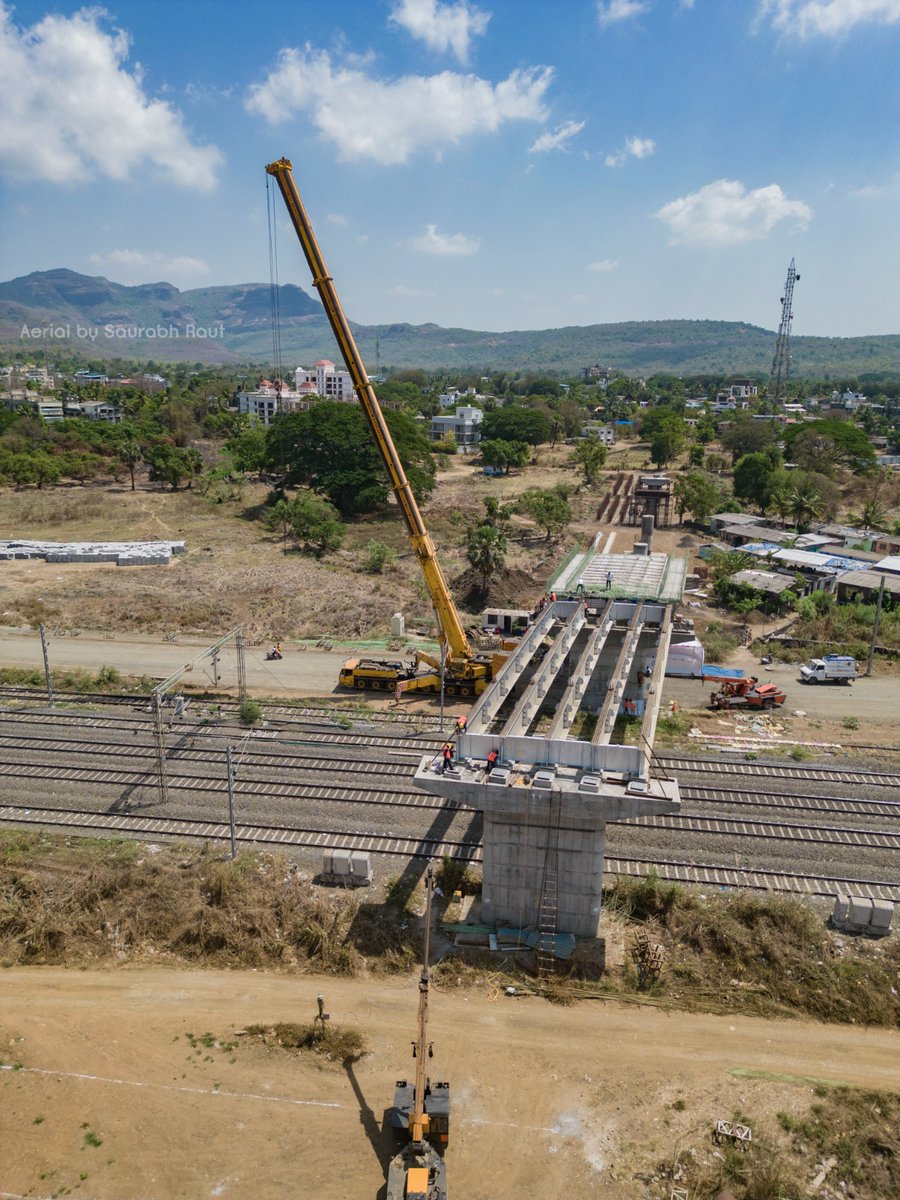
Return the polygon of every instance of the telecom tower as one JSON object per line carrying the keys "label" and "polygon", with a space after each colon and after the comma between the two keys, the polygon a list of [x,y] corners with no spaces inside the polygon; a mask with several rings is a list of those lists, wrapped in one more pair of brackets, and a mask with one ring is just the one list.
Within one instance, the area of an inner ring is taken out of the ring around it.
{"label": "telecom tower", "polygon": [[771,370],[771,381],[769,391],[769,400],[776,402],[780,399],[782,391],[787,381],[791,363],[790,343],[791,325],[793,316],[792,303],[794,284],[801,278],[795,269],[795,262],[793,258],[788,269],[783,298],[781,298],[782,312],[778,333],[776,347]]}

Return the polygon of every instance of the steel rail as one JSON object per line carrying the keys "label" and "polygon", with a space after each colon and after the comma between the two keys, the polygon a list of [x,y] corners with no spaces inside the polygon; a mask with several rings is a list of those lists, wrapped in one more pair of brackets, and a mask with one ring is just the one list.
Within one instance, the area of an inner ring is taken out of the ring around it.
{"label": "steel rail", "polygon": [[[607,856],[606,875],[641,876],[651,867],[667,880],[689,884],[768,891],[796,892],[827,897],[840,890],[872,898],[895,900],[900,898],[900,885],[889,881],[841,876],[827,876],[723,866],[674,859]],[[471,842],[416,838],[280,826],[266,826],[241,823],[236,826],[237,838],[243,842],[323,849],[340,847],[408,857],[447,857],[472,862],[481,861],[481,845]],[[0,805],[0,824],[36,826],[108,832],[128,836],[146,836],[228,841],[231,833],[228,823],[172,818],[154,818],[80,810],[47,809]]]}

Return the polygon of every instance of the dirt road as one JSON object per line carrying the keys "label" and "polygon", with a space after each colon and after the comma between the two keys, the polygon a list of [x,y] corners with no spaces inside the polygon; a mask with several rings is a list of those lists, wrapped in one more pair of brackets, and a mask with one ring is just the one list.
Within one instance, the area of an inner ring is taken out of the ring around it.
{"label": "dirt road", "polygon": [[[895,677],[880,675],[858,679],[850,687],[838,684],[806,685],[800,682],[798,664],[774,664],[770,670],[757,664],[748,668],[749,674],[756,674],[761,681],[775,683],[786,692],[785,715],[800,708],[812,717],[828,720],[839,720],[846,715],[856,716],[860,721],[896,721],[897,706],[900,701],[900,681]],[[708,705],[710,692],[716,689],[714,683],[687,679],[667,678],[664,685],[663,704],[675,699],[681,707],[689,708]]]}
{"label": "dirt road", "polygon": [[[0,973],[0,1089],[0,1195],[45,1197],[67,1187],[95,1200],[147,1200],[209,1196],[268,1200],[289,1195],[331,1200],[378,1195],[390,1149],[379,1130],[397,1078],[412,1072],[409,1044],[415,1025],[415,979],[352,981],[246,973],[140,969],[97,971],[31,968]],[[820,1077],[888,1089],[900,1089],[900,1035],[895,1031],[687,1015],[597,1002],[564,1009],[533,998],[512,998],[481,991],[434,990],[430,1031],[435,1043],[432,1077],[451,1080],[452,1130],[448,1161],[452,1193],[472,1200],[603,1196],[631,1200],[646,1193],[633,1178],[739,1107],[762,1129],[778,1108],[797,1112],[810,1102],[811,1084],[783,1077]],[[311,1019],[321,990],[334,1025],[351,1024],[363,1031],[370,1051],[353,1067],[296,1058],[231,1036],[250,1023]],[[739,1068],[778,1074],[783,1081],[730,1075]],[[238,1042],[235,1049],[217,1048],[213,1039]]]}
{"label": "dirt road", "polygon": [[[135,675],[145,674],[156,680],[166,679],[203,652],[214,639],[182,638],[176,643],[163,642],[158,636],[106,639],[101,635],[85,633],[77,637],[55,637],[50,644],[49,656],[52,670],[65,670],[79,667],[94,673],[103,666],[112,666],[124,674]],[[330,695],[335,689],[340,665],[347,656],[346,650],[325,651],[288,648],[282,662],[265,661],[266,645],[246,648],[245,659],[248,689],[262,694],[291,696],[310,695]],[[3,665],[44,669],[38,632],[0,627],[0,661]],[[223,687],[237,688],[236,650],[231,644],[220,652],[219,675]],[[211,663],[207,662],[194,668],[185,681],[198,686],[213,686]]]}
{"label": "dirt road", "polygon": [[[107,640],[100,635],[84,634],[76,638],[58,637],[51,640],[50,657],[53,668],[63,670],[78,667],[95,672],[103,666],[113,666],[125,674],[146,674],[157,680],[167,678],[202,652],[211,642],[200,638],[181,638],[178,643],[165,643],[154,637]],[[806,686],[799,683],[796,665],[778,664],[769,671],[759,668],[760,677],[778,684],[789,693],[785,713],[799,707],[815,718],[838,721],[849,712],[864,721],[885,722],[894,721],[900,688],[897,679],[883,674],[856,681],[851,688],[836,685]],[[287,649],[284,660],[274,663],[265,661],[266,646],[246,649],[247,688],[258,694],[287,696],[350,695],[335,688],[338,670],[350,651],[340,647],[332,651]],[[0,664],[42,669],[41,642],[35,631],[0,627]],[[675,700],[684,708],[707,705],[712,684],[692,680],[669,678],[664,683],[663,704]],[[232,645],[221,651],[219,669],[222,687],[236,688],[236,654]],[[196,667],[186,680],[198,686],[213,686],[209,662]]]}

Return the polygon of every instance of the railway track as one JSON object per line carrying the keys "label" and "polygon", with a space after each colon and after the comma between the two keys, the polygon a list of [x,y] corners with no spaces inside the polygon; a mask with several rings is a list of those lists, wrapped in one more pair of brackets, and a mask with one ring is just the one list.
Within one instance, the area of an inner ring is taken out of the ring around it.
{"label": "railway track", "polygon": [[[612,856],[606,858],[606,875],[640,876],[651,866],[666,880],[717,887],[789,892],[828,897],[839,891],[850,891],[857,895],[896,901],[900,896],[900,887],[895,882],[857,877],[791,874],[786,872],[698,863],[685,860]],[[345,848],[403,857],[444,857],[474,863],[481,861],[480,843],[427,838],[412,838],[290,826],[270,826],[241,823],[236,826],[236,840],[261,845],[304,847],[312,849]],[[231,837],[228,823],[165,817],[136,816],[77,809],[62,809],[1,805],[0,823],[55,828],[82,832],[86,829],[123,836],[226,841]]]}
{"label": "railway track", "polygon": [[848,768],[798,767],[785,764],[768,764],[699,759],[680,757],[657,756],[654,760],[657,769],[656,774],[673,770],[677,774],[709,774],[802,780],[809,782],[834,782],[857,785],[869,785],[900,788],[900,774],[889,772],[859,771]]}
{"label": "railway track", "polygon": [[[412,714],[401,711],[386,713],[375,710],[363,714],[346,709],[273,702],[264,703],[266,714],[287,721],[297,717],[304,718],[320,717],[324,723],[339,724],[342,718],[373,725],[387,724],[400,726],[409,725],[418,728],[432,728],[437,733],[441,727],[440,716],[429,713]],[[115,707],[132,707],[149,703],[148,697],[139,695],[106,693],[89,694],[53,689],[56,703],[103,705]],[[46,695],[42,690],[0,684],[0,700],[45,701]],[[212,706],[237,715],[241,703],[227,699],[191,699],[194,704],[200,706]],[[443,724],[448,728],[453,722],[448,717]]]}
{"label": "railway track", "polygon": [[[152,735],[155,724],[143,715],[127,718],[29,710],[17,710],[13,712],[0,712],[0,723],[11,723],[21,725],[53,725],[59,727],[73,727]],[[324,728],[320,725],[303,726],[303,742],[337,745],[355,749],[373,746],[389,749],[415,750],[423,754],[440,747],[441,740],[413,735],[406,737],[375,733],[358,734],[331,726]],[[276,731],[233,729],[184,722],[166,731],[185,737],[207,735],[255,740],[273,740]]]}
{"label": "railway track", "polygon": [[[682,785],[681,794],[684,801],[696,804],[714,804],[744,808],[843,813],[855,816],[900,817],[900,800],[879,800],[780,792],[766,793],[727,788],[702,788]],[[400,752],[393,758],[355,760],[344,757],[313,757],[300,750],[281,750],[287,744],[281,739],[277,753],[248,743],[237,755],[239,767],[281,771],[382,776],[389,773],[393,781],[412,778],[420,751]],[[44,737],[28,731],[14,736],[0,733],[0,752],[18,750],[32,754],[60,754],[107,758],[116,747],[95,745],[76,738]],[[167,762],[221,767],[224,749],[183,745],[169,748]],[[155,761],[156,751],[150,744],[130,743],[122,747],[129,757]],[[4,759],[0,766],[15,767],[15,760]],[[405,754],[413,761],[402,761],[399,756]],[[390,787],[398,791],[396,781]]]}
{"label": "railway track", "polygon": [[[849,827],[709,817],[686,814],[634,820],[623,824],[633,827],[699,834],[853,847],[891,851],[900,850],[900,834],[885,830],[860,829]],[[476,811],[471,805],[449,801],[417,789],[400,791],[392,786],[381,788],[313,785],[275,781],[267,777],[254,778],[241,774],[238,783],[238,802],[252,798],[374,805],[390,808],[420,809],[453,812]],[[156,787],[157,777],[153,771],[103,769],[65,765],[22,763],[0,760],[0,773],[26,779],[42,779],[127,788]],[[169,790],[222,795],[227,792],[227,780],[202,776],[169,774],[168,781]]]}

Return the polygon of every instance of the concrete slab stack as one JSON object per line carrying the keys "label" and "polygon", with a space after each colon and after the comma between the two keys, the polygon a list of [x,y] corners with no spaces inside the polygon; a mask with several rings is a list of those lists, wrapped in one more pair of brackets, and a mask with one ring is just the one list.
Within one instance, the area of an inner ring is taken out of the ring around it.
{"label": "concrete slab stack", "polygon": [[184,541],[165,542],[161,541],[143,542],[61,542],[18,540],[0,541],[0,560],[21,559],[43,559],[50,563],[114,563],[121,566],[167,565],[174,554],[186,553],[186,545]]}

